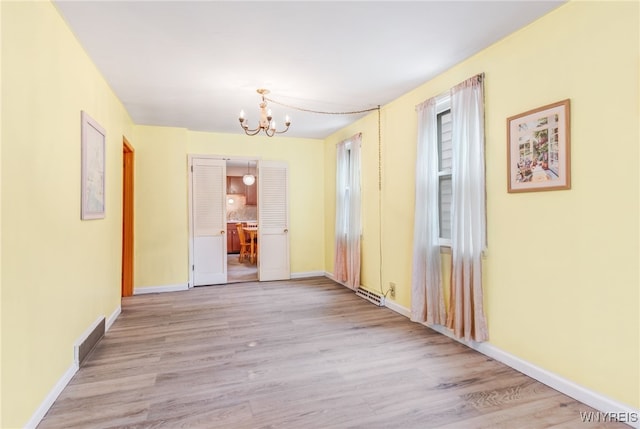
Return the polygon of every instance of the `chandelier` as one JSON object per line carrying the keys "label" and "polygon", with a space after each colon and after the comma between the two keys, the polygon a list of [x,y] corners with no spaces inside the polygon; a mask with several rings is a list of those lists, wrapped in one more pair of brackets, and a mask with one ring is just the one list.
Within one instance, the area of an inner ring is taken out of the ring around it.
{"label": "chandelier", "polygon": [[268,89],[257,89],[257,93],[261,94],[262,102],[259,104],[260,108],[260,119],[258,125],[255,129],[250,129],[246,122],[244,110],[240,110],[239,121],[241,126],[246,134],[250,136],[257,135],[260,131],[264,131],[267,136],[272,137],[276,134],[280,134],[284,133],[288,130],[291,123],[290,119],[288,115],[285,118],[285,129],[278,131],[276,129],[276,123],[272,119],[272,114],[270,109],[267,109],[267,102],[264,96],[270,92]]}

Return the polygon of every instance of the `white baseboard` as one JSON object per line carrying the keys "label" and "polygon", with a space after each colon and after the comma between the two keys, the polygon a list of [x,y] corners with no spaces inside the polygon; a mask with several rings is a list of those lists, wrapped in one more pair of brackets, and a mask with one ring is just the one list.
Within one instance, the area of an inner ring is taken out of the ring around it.
{"label": "white baseboard", "polygon": [[291,279],[309,278],[314,277],[320,277],[325,276],[325,272],[323,271],[311,271],[309,272],[305,272],[291,273],[290,275]]}
{"label": "white baseboard", "polygon": [[[47,395],[25,426],[25,429],[35,429],[39,424],[60,394],[80,368],[76,358],[73,363],[65,372]],[[110,316],[106,320],[105,327],[105,331],[108,331],[121,312],[121,306],[118,306]],[[74,344],[80,344],[104,317],[100,317],[88,328],[87,328]]]}
{"label": "white baseboard", "polygon": [[121,313],[121,308],[120,304],[108,318],[107,318],[105,327],[106,331],[110,331],[109,330],[117,318]]}
{"label": "white baseboard", "polygon": [[385,306],[398,313],[408,318],[410,318],[410,310],[398,304],[395,301],[388,299],[386,300],[385,301]]}
{"label": "white baseboard", "polygon": [[[489,343],[474,343],[474,346],[469,346],[476,350],[525,374],[550,387],[563,393],[603,413],[608,413],[627,416],[628,420],[632,415],[636,422],[623,422],[635,428],[640,428],[640,421],[637,420],[640,415],[640,409],[635,409],[597,392],[589,389],[563,377],[535,365],[529,362],[508,353]],[[450,332],[444,334],[453,337]]]}
{"label": "white baseboard", "polygon": [[[439,325],[429,326],[423,324],[429,328],[439,333],[449,337],[530,377],[597,410],[601,412],[623,416],[628,420],[637,420],[632,422],[624,421],[628,425],[635,428],[640,428],[638,418],[640,411],[580,385],[574,382],[511,354],[487,342],[479,343],[456,338],[450,329]],[[385,300],[386,307],[408,318],[410,317],[410,310],[390,300]]]}
{"label": "white baseboard", "polygon": [[31,418],[24,427],[26,429],[35,429],[41,421],[60,394],[78,370],[78,366],[74,363],[68,368],[43,401]]}
{"label": "white baseboard", "polygon": [[135,295],[147,294],[152,293],[177,292],[175,291],[184,291],[189,290],[188,283],[182,283],[180,284],[166,285],[160,286],[156,286],[140,287],[134,288],[133,293]]}

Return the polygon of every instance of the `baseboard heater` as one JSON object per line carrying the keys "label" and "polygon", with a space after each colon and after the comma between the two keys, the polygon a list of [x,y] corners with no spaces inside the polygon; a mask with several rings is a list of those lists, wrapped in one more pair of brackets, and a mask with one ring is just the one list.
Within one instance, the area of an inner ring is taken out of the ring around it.
{"label": "baseboard heater", "polygon": [[385,306],[385,297],[379,293],[370,291],[359,286],[356,291],[356,295],[376,305],[381,307]]}

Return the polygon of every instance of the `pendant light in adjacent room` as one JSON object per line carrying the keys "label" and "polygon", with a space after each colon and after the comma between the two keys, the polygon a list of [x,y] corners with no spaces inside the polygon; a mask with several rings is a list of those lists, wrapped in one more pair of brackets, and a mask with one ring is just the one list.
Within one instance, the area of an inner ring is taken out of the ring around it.
{"label": "pendant light in adjacent room", "polygon": [[247,174],[243,175],[243,183],[247,186],[252,186],[255,182],[255,176],[250,173],[250,169],[249,162],[248,163]]}

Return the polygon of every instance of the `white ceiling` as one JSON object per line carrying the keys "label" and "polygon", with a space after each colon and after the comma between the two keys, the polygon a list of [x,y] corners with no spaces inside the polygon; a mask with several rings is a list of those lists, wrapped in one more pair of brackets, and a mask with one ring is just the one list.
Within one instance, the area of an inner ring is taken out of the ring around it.
{"label": "white ceiling", "polygon": [[[301,108],[329,112],[361,110],[386,104],[562,4],[565,0],[543,1],[305,1],[76,1],[56,0],[55,5],[137,124],[178,127],[201,131],[242,133],[237,119],[239,110],[244,109],[250,126],[255,126],[258,116],[259,88],[269,88],[273,100]],[[286,113],[293,119],[288,137],[323,138],[357,119],[363,115],[324,115],[304,112],[270,103],[275,119],[280,125]]]}

